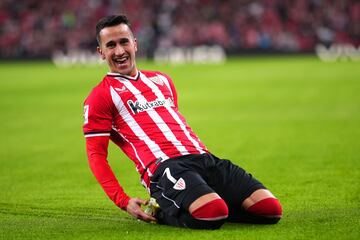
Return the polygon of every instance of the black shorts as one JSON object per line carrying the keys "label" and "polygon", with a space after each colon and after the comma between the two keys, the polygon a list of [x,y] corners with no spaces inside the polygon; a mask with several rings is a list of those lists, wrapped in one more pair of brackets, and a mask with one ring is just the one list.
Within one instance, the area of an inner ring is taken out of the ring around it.
{"label": "black shorts", "polygon": [[198,198],[206,194],[216,192],[227,204],[230,216],[234,213],[240,211],[243,201],[253,193],[256,189],[266,189],[262,184],[243,169],[227,160],[223,160],[218,158],[213,155],[207,153],[196,155],[194,154],[173,158],[161,163],[151,178],[150,190],[151,196],[155,198],[163,211],[172,216],[178,216],[180,211],[187,210],[192,202]]}

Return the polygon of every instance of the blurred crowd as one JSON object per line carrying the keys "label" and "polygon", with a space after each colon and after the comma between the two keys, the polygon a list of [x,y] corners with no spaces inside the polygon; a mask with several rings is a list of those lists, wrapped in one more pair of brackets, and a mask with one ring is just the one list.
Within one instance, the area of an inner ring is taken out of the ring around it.
{"label": "blurred crowd", "polygon": [[0,0],[0,58],[47,58],[57,51],[67,53],[72,51],[87,50],[94,51],[96,47],[95,32],[95,25],[99,18],[111,14],[125,13],[132,22],[132,28],[140,46],[140,54],[144,56],[151,56],[156,48],[168,48],[174,46],[220,45],[228,52],[237,52],[250,50],[265,51],[306,52],[313,51],[317,43],[321,43],[328,46],[334,43],[348,43],[358,47],[360,43],[360,1],[356,0],[266,0],[260,1],[238,0],[133,0],[59,0],[55,1],[39,0]]}

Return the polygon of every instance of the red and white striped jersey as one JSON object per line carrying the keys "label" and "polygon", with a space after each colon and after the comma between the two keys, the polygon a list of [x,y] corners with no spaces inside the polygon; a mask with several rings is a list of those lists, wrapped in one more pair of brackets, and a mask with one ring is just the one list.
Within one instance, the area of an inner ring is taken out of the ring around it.
{"label": "red and white striped jersey", "polygon": [[84,103],[84,115],[85,121],[83,126],[83,130],[86,138],[101,136],[109,136],[112,141],[119,146],[122,150],[135,164],[137,170],[141,176],[145,186],[149,186],[149,179],[156,169],[156,163],[175,157],[190,154],[201,154],[207,152],[206,148],[188,125],[183,117],[178,110],[177,97],[175,89],[171,79],[167,76],[160,72],[142,71],[138,71],[137,75],[133,78],[115,73],[109,73],[104,78],[92,91]]}

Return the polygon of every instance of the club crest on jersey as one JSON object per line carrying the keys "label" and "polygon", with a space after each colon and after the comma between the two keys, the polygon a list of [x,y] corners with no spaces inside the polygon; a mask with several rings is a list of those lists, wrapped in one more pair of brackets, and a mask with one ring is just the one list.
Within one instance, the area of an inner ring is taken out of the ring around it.
{"label": "club crest on jersey", "polygon": [[173,100],[169,98],[167,99],[158,99],[154,101],[152,101],[141,103],[138,101],[136,101],[128,100],[127,103],[130,108],[134,114],[136,114],[145,111],[163,106],[174,106]]}
{"label": "club crest on jersey", "polygon": [[159,85],[163,85],[164,83],[161,79],[160,77],[156,76],[154,77],[149,77],[149,81],[150,80],[155,83]]}
{"label": "club crest on jersey", "polygon": [[186,189],[186,184],[183,178],[179,178],[173,187],[175,190],[182,190]]}

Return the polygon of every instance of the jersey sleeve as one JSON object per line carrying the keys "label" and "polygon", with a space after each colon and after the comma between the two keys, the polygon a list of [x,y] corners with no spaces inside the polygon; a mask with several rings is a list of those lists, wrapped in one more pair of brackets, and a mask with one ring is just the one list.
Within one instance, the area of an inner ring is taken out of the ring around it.
{"label": "jersey sleeve", "polygon": [[110,136],[110,132],[112,127],[112,107],[111,103],[108,98],[106,92],[99,90],[95,88],[90,94],[88,98],[84,101],[84,120],[83,131],[86,138],[90,137],[103,136]]}
{"label": "jersey sleeve", "polygon": [[86,149],[90,168],[99,183],[109,198],[119,207],[123,210],[126,210],[130,197],[126,194],[116,178],[108,163],[107,158],[107,152],[109,140],[109,136],[98,136],[94,137],[86,138]]}
{"label": "jersey sleeve", "polygon": [[84,102],[84,121],[83,130],[86,140],[86,149],[89,165],[92,172],[103,189],[110,199],[119,207],[125,211],[130,198],[124,191],[115,176],[107,160],[108,146],[112,124],[113,115],[112,113],[113,109],[106,92],[95,88]]}

